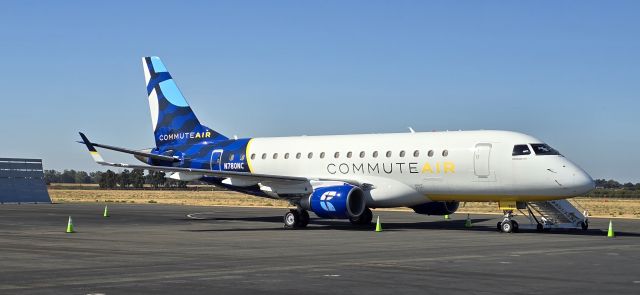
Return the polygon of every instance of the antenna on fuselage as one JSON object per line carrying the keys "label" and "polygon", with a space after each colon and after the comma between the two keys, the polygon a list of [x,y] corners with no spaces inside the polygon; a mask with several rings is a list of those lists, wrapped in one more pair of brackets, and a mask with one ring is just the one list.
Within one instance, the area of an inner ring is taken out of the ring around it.
{"label": "antenna on fuselage", "polygon": [[411,133],[415,133],[414,129],[413,128],[409,126],[408,128],[410,132]]}

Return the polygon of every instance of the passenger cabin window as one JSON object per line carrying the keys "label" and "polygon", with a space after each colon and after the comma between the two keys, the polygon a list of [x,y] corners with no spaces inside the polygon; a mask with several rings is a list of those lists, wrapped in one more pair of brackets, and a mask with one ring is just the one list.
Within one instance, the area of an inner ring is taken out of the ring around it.
{"label": "passenger cabin window", "polygon": [[308,159],[311,159],[313,157],[313,153],[311,152],[309,152],[308,155]]}
{"label": "passenger cabin window", "polygon": [[335,152],[334,157],[335,158],[339,158],[340,153],[339,152]]}
{"label": "passenger cabin window", "polygon": [[434,153],[434,151],[433,150],[429,150],[428,153],[428,157],[433,157]]}
{"label": "passenger cabin window", "polygon": [[278,155],[278,153],[274,153],[273,155],[273,159],[277,159]]}
{"label": "passenger cabin window", "polygon": [[443,157],[447,157],[448,155],[448,150],[443,150],[442,155]]}
{"label": "passenger cabin window", "polygon": [[512,152],[512,156],[516,156],[529,155],[531,154],[531,152],[528,145],[524,144],[520,144],[522,145],[515,145]]}
{"label": "passenger cabin window", "polygon": [[284,158],[287,159],[289,158],[289,153],[285,153]]}
{"label": "passenger cabin window", "polygon": [[386,153],[386,157],[389,158],[391,157],[392,153],[391,151],[387,151]]}
{"label": "passenger cabin window", "polygon": [[244,155],[243,153],[240,158],[240,161],[244,161],[246,157],[245,153]]}
{"label": "passenger cabin window", "polygon": [[262,159],[266,159],[267,155],[268,154],[264,153],[262,155]]}
{"label": "passenger cabin window", "polygon": [[233,161],[235,157],[235,154],[231,153],[233,154],[230,154],[229,159],[229,161]]}
{"label": "passenger cabin window", "polygon": [[405,151],[403,150],[401,151],[400,151],[399,155],[400,157],[404,157],[405,155]]}
{"label": "passenger cabin window", "polygon": [[320,158],[323,159],[325,156],[325,152],[321,152],[320,154]]}
{"label": "passenger cabin window", "polygon": [[378,151],[374,151],[373,154],[373,158],[377,158],[378,156]]}
{"label": "passenger cabin window", "polygon": [[300,159],[301,157],[301,153],[297,153],[296,155],[296,159]]}
{"label": "passenger cabin window", "polygon": [[359,155],[361,157],[359,158],[364,158],[365,156],[365,152],[363,151],[361,151]]}
{"label": "passenger cabin window", "polygon": [[347,154],[347,158],[351,158],[352,157],[352,153],[350,150]]}
{"label": "passenger cabin window", "polygon": [[255,152],[254,154],[251,154],[251,159],[254,160],[256,156]]}
{"label": "passenger cabin window", "polygon": [[413,154],[414,157],[419,157],[419,152],[420,154],[419,150],[415,150]]}
{"label": "passenger cabin window", "polygon": [[531,146],[533,150],[536,155],[561,155],[558,151],[552,148],[546,144],[531,144]]}

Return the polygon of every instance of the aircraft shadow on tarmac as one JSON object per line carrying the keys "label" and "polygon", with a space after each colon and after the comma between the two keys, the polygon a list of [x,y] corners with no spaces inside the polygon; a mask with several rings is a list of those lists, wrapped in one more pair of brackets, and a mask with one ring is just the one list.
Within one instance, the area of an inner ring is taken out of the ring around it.
{"label": "aircraft shadow on tarmac", "polygon": [[[497,232],[496,226],[477,225],[480,223],[499,219],[493,218],[477,218],[471,219],[473,226],[470,228],[465,227],[465,220],[448,220],[417,222],[389,222],[383,223],[384,231],[398,231],[422,229],[429,230],[448,230]],[[221,217],[201,218],[195,219],[187,218],[179,219],[185,221],[197,222],[236,221],[275,223],[278,227],[260,228],[225,228],[185,230],[193,232],[218,232],[233,231],[231,232],[267,231],[282,230],[282,216],[262,216],[260,217]],[[368,226],[355,226],[345,221],[336,221],[312,218],[310,224],[307,228],[300,230],[338,230],[361,231],[371,231],[375,229],[375,224]],[[553,230],[541,232],[538,234],[560,234],[565,235],[606,236],[606,230],[596,229],[590,229],[586,231],[575,229],[553,229]],[[640,233],[624,232],[617,231],[615,236],[621,236],[640,237]],[[520,229],[520,233],[538,233],[535,229]]]}

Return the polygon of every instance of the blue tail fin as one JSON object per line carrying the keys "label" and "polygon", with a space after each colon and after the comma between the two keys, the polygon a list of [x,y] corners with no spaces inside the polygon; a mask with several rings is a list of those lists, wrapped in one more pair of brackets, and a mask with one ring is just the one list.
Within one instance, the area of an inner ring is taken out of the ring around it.
{"label": "blue tail fin", "polygon": [[229,139],[217,132],[201,124],[188,104],[159,57],[143,57],[142,61],[144,70],[155,141],[157,147],[173,147],[204,142],[209,142]]}

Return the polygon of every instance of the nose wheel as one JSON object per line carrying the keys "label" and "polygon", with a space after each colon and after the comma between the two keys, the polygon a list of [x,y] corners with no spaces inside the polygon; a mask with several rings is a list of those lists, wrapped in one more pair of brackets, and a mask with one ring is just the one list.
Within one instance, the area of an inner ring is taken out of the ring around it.
{"label": "nose wheel", "polygon": [[519,230],[519,225],[516,221],[512,219],[513,217],[513,211],[511,210],[505,210],[504,213],[504,217],[502,221],[497,223],[497,227],[498,231],[506,233],[518,232]]}
{"label": "nose wheel", "polygon": [[585,231],[589,229],[588,228],[589,224],[587,220],[580,222],[581,229]]}

